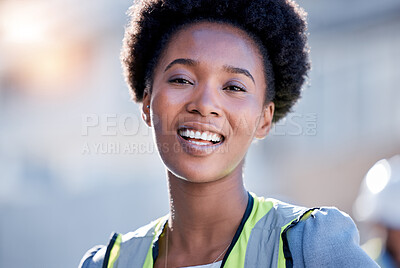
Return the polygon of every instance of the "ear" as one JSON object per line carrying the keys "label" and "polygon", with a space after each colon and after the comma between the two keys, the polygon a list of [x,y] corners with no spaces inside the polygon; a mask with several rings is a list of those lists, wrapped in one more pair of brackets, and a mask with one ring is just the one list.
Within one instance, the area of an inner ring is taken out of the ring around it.
{"label": "ear", "polygon": [[142,117],[146,124],[150,127],[153,125],[151,125],[150,108],[150,104],[151,96],[150,94],[146,89],[143,94],[142,109]]}
{"label": "ear", "polygon": [[274,111],[274,104],[273,102],[269,102],[263,109],[264,109],[262,114],[260,115],[260,119],[255,133],[255,137],[258,139],[264,139],[268,134],[271,128]]}

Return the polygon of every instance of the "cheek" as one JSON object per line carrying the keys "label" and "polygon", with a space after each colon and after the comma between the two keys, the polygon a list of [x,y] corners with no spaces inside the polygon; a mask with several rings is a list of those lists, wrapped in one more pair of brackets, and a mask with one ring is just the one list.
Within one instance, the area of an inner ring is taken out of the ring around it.
{"label": "cheek", "polygon": [[238,107],[234,113],[230,115],[230,119],[231,125],[235,135],[240,135],[244,138],[253,138],[258,123],[260,118],[260,115],[256,105],[251,106],[243,107]]}
{"label": "cheek", "polygon": [[162,127],[164,131],[171,127],[171,122],[175,117],[178,110],[179,112],[181,100],[177,94],[171,94],[167,88],[156,88],[152,94],[152,97],[150,105],[152,107],[152,111],[151,116],[153,125],[156,131],[157,130]]}

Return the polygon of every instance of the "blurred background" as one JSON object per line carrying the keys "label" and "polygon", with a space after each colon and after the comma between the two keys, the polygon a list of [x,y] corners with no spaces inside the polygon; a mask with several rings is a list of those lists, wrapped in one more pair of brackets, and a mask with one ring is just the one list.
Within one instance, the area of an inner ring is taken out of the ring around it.
{"label": "blurred background", "polygon": [[[130,1],[124,0],[105,1],[51,0],[0,0],[0,267],[76,267],[86,250],[97,244],[106,244],[112,231],[125,232],[131,231],[168,212],[167,192],[164,169],[152,143],[151,133],[141,119],[137,105],[132,102],[121,72],[119,54]],[[248,156],[245,174],[247,188],[259,195],[277,198],[305,206],[333,205],[352,215],[352,207],[358,193],[360,183],[368,170],[377,160],[400,153],[400,2],[396,0],[367,1],[359,0],[303,0],[298,2],[309,14],[309,26],[312,66],[309,84],[305,86],[303,97],[286,120],[278,123],[268,138],[253,145]]]}

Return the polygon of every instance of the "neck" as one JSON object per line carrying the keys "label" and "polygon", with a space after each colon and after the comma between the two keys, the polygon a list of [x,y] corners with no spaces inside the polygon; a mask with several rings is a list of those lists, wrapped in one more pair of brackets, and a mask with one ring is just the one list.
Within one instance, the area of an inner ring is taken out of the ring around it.
{"label": "neck", "polygon": [[243,184],[242,169],[240,166],[239,168],[227,176],[218,180],[204,183],[194,183],[177,177],[168,171],[169,190],[171,209],[171,216],[168,224],[170,229],[171,241],[176,247],[184,249],[188,251],[195,251],[206,246],[222,247],[229,244],[233,237],[240,223],[247,205],[248,200],[248,196]]}

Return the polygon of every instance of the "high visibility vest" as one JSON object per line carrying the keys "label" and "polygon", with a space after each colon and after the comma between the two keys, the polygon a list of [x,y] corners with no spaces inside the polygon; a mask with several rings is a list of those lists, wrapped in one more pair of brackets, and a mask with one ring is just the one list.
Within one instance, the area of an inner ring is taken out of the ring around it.
{"label": "high visibility vest", "polygon": [[[266,199],[249,194],[248,214],[245,218],[239,232],[237,232],[236,242],[232,243],[222,263],[221,267],[226,267],[237,268],[242,267],[246,268],[263,267],[293,267],[293,262],[287,239],[287,231],[299,222],[307,219],[315,209],[308,209],[287,204],[274,199]],[[124,235],[115,233],[108,244],[104,258],[103,268],[120,268],[135,267],[152,268],[156,257],[155,246],[169,216],[170,215],[166,215],[135,231]]]}

